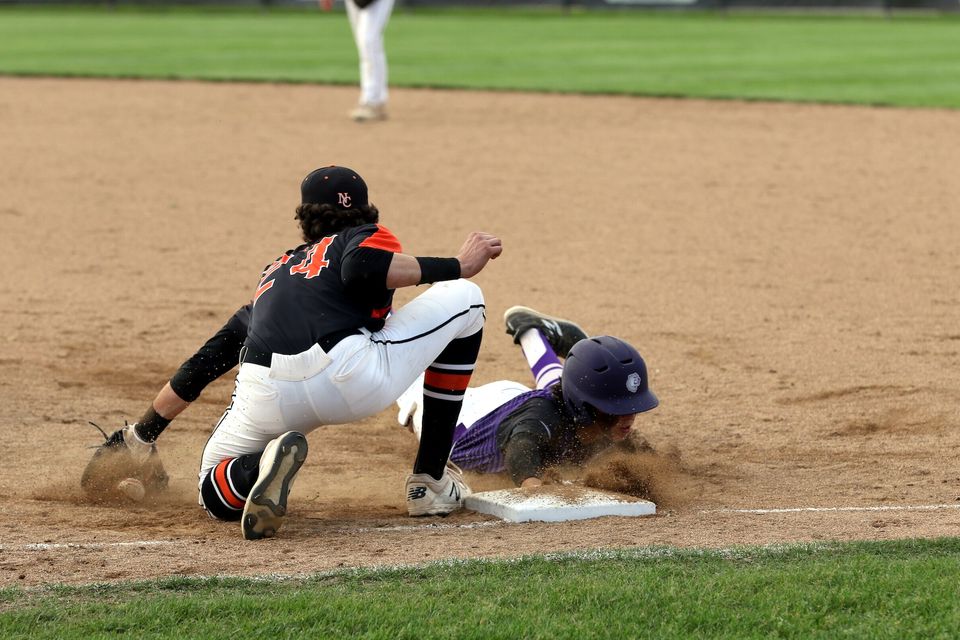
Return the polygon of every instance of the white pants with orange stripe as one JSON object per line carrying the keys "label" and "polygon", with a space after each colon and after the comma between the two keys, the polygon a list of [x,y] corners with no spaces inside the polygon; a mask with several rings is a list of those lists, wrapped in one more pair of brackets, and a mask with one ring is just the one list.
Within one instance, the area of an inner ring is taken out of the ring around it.
{"label": "white pants with orange stripe", "polygon": [[201,482],[209,470],[223,460],[262,451],[269,441],[288,431],[294,430],[305,434],[323,425],[348,423],[368,417],[390,406],[437,357],[452,340],[471,336],[483,328],[485,302],[478,286],[464,279],[436,284],[391,315],[381,331],[346,337],[326,353],[317,345],[305,352],[290,356],[274,354],[270,367],[241,363],[232,401],[204,447],[199,476]]}

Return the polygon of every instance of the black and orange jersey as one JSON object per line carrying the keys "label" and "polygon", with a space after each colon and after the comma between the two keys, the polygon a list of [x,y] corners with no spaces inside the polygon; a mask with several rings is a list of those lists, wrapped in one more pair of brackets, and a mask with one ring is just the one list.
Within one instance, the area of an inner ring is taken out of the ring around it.
{"label": "black and orange jersey", "polygon": [[304,244],[288,251],[264,270],[253,298],[251,319],[245,344],[252,348],[272,353],[295,354],[306,350],[326,336],[360,328],[376,331],[383,327],[385,319],[391,308],[394,290],[386,288],[386,276],[394,254],[402,251],[400,243],[390,231],[376,223],[346,229],[312,244]]}

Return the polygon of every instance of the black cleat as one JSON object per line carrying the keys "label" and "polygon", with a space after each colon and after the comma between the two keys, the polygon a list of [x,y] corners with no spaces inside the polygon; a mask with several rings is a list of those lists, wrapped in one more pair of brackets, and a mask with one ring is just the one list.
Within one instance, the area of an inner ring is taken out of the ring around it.
{"label": "black cleat", "polygon": [[506,310],[504,317],[506,332],[514,338],[514,343],[519,345],[520,337],[528,329],[538,329],[542,334],[559,357],[565,358],[574,344],[588,337],[580,327],[571,321],[546,315],[528,307],[520,306],[515,306]]}

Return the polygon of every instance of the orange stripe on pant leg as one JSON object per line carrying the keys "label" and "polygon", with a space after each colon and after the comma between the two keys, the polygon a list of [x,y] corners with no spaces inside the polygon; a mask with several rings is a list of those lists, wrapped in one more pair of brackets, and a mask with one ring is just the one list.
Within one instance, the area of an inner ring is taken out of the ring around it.
{"label": "orange stripe on pant leg", "polygon": [[214,474],[214,480],[219,489],[221,494],[229,505],[235,508],[240,509],[244,508],[245,502],[240,500],[233,492],[226,476],[226,468],[233,459],[226,459],[220,462],[215,469]]}
{"label": "orange stripe on pant leg", "polygon": [[459,391],[463,391],[468,387],[472,373],[439,373],[429,370],[425,372],[424,384],[429,386],[447,390]]}

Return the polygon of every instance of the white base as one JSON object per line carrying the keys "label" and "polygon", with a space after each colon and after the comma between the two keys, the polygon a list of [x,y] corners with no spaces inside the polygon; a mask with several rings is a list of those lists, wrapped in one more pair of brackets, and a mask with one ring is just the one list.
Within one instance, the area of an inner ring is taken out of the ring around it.
{"label": "white base", "polygon": [[588,519],[605,516],[643,516],[656,514],[656,505],[652,502],[621,494],[569,485],[565,486],[545,486],[534,489],[509,489],[476,493],[466,498],[464,507],[474,511],[491,515],[510,522],[525,522],[530,521],[553,522]]}

